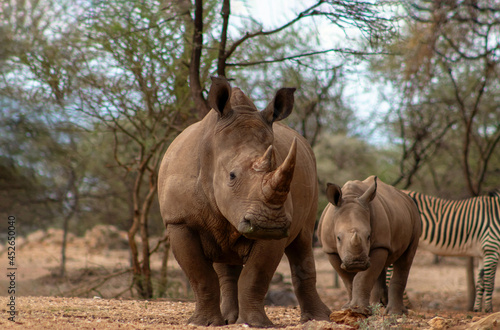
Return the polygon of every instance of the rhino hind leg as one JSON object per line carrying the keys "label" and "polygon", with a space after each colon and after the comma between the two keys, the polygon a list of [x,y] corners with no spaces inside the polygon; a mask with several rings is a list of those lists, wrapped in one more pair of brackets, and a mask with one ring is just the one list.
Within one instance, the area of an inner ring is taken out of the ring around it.
{"label": "rhino hind leg", "polygon": [[405,290],[410,270],[416,250],[416,244],[411,244],[407,251],[393,264],[393,274],[390,281],[389,288],[389,298],[385,313],[386,314],[407,314],[408,310],[404,303],[404,298]]}
{"label": "rhino hind leg", "polygon": [[219,279],[211,263],[204,255],[199,237],[189,229],[184,226],[174,225],[169,225],[167,228],[169,235],[172,249],[175,257],[181,267],[187,276],[194,292],[196,300],[196,306],[193,315],[189,318],[188,323],[197,325],[208,326],[212,326],[225,325],[219,305],[220,299]]}
{"label": "rhino hind leg", "polygon": [[294,289],[301,308],[301,322],[306,322],[310,320],[325,320],[329,321],[330,310],[323,302],[319,296],[316,287],[316,271],[311,239],[307,239],[302,231],[297,238],[286,248],[285,252],[289,261]]}
{"label": "rhino hind leg", "polygon": [[237,322],[239,312],[238,299],[238,280],[242,270],[242,266],[238,265],[232,265],[216,263],[214,267],[219,277],[219,282],[221,290],[221,305],[222,315],[226,324],[233,324]]}
{"label": "rhino hind leg", "polygon": [[386,269],[384,268],[378,278],[372,290],[370,298],[370,303],[371,305],[382,304],[383,307],[387,306],[388,302],[388,288],[386,282]]}

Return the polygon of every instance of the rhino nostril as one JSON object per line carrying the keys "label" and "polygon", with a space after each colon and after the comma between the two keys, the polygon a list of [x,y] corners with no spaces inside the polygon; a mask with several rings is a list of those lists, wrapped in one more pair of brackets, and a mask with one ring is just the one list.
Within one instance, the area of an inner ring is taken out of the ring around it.
{"label": "rhino nostril", "polygon": [[249,220],[245,219],[238,224],[238,229],[237,227],[238,232],[245,234],[251,233],[254,231],[254,227]]}

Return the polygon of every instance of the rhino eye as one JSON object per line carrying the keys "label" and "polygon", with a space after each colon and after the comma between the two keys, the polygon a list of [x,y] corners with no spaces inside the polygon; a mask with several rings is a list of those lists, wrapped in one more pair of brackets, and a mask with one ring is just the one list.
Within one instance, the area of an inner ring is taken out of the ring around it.
{"label": "rhino eye", "polygon": [[337,239],[340,243],[341,240],[340,236],[337,236]]}
{"label": "rhino eye", "polygon": [[371,238],[371,235],[368,235],[367,241],[368,239],[368,242]]}
{"label": "rhino eye", "polygon": [[230,172],[229,176],[230,178],[230,180],[234,180],[236,178],[236,174],[234,172]]}

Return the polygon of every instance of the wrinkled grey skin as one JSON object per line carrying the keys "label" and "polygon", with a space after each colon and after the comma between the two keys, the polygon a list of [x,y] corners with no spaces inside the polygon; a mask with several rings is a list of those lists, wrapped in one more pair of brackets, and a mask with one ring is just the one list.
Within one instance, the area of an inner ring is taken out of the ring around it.
{"label": "wrinkled grey skin", "polygon": [[[334,184],[327,184],[327,195],[329,203],[323,212],[318,228],[318,235],[324,252],[328,254],[329,260],[342,279],[349,294],[349,301],[343,308],[370,315],[369,305],[381,302],[386,306],[385,314],[402,314],[408,312],[403,302],[403,295],[421,232],[421,223],[418,210],[413,200],[404,193],[393,187],[382,182],[372,176],[363,181],[349,181],[341,188]],[[388,291],[385,282],[385,268],[394,263],[394,271]]]}
{"label": "wrinkled grey skin", "polygon": [[212,109],[203,120],[188,127],[171,143],[160,166],[158,191],[161,213],[169,234],[174,255],[189,279],[196,297],[196,309],[188,322],[203,326],[242,323],[260,327],[273,326],[264,310],[264,299],[271,279],[284,253],[289,259],[295,292],[301,308],[301,321],[315,320],[328,320],[330,311],[321,300],[316,290],[316,273],[312,250],[312,241],[317,203],[317,183],[315,158],[307,142],[293,130],[276,122],[287,117],[293,109],[293,88],[281,88],[266,109],[258,111],[250,99],[238,88],[232,88],[224,78],[213,78],[208,100]]}

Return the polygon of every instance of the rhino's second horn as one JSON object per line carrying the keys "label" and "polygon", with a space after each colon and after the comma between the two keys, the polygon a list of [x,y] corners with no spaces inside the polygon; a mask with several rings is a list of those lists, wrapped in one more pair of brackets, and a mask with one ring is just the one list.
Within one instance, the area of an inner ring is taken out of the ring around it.
{"label": "rhino's second horn", "polygon": [[273,152],[273,147],[274,146],[270,145],[262,157],[255,162],[253,166],[253,169],[259,172],[267,172],[271,171],[273,164],[272,158]]}

